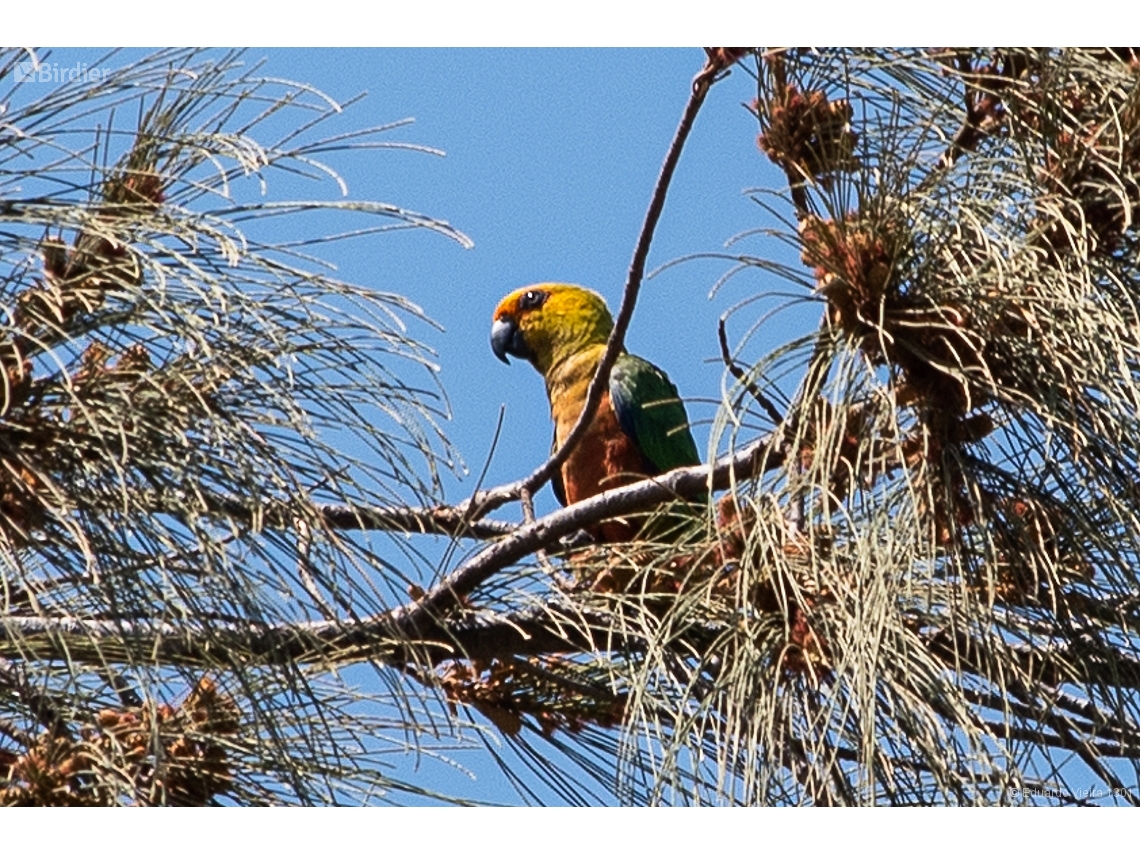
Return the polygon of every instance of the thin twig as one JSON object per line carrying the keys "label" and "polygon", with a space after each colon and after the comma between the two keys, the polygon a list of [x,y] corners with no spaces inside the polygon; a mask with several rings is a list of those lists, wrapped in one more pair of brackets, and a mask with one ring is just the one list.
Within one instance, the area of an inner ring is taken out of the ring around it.
{"label": "thin twig", "polygon": [[[805,177],[797,173],[790,164],[783,164],[783,170],[788,181],[793,203],[796,210],[798,220],[802,221],[811,216],[810,201],[807,194]],[[769,67],[772,73],[776,101],[782,104],[788,103],[788,83],[783,51],[768,54]]]}
{"label": "thin twig", "polygon": [[304,590],[308,593],[317,609],[326,620],[335,618],[335,612],[322,595],[311,570],[310,554],[312,543],[312,535],[310,527],[306,520],[300,518],[295,521],[295,526],[297,534],[297,556],[296,563],[298,578]]}
{"label": "thin twig", "polygon": [[784,417],[771,401],[764,395],[755,383],[737,363],[731,354],[727,339],[725,324],[725,318],[721,317],[718,324],[718,337],[722,359],[727,369],[745,388],[762,407],[775,427],[779,427],[784,421]]}
{"label": "thin twig", "polygon": [[[493,540],[513,533],[519,526],[514,523],[496,520],[469,520],[466,515],[470,512],[466,504],[456,506],[442,505],[431,507],[405,506],[386,507],[345,504],[319,503],[306,507],[329,529],[347,531],[391,531],[424,534],[436,534],[480,540]],[[255,515],[260,528],[270,530],[287,530],[297,526],[298,508],[295,504],[269,500],[256,505],[236,497],[206,496],[208,511],[236,522],[253,523]],[[156,495],[139,495],[139,505],[154,512],[177,514],[185,510],[185,499],[176,496],[166,499]]]}
{"label": "thin twig", "polygon": [[535,521],[535,516],[533,498],[531,491],[525,488],[520,491],[519,499],[523,512],[524,522],[528,524]]}
{"label": "thin twig", "polygon": [[[969,53],[958,52],[955,57],[955,64],[964,84],[964,96],[965,115],[961,125],[946,149],[940,156],[931,173],[924,178],[912,192],[919,192],[927,188],[935,179],[937,175],[951,168],[963,155],[974,152],[982,140],[996,131],[1005,120],[1000,110],[1002,100],[996,90],[988,92],[978,87],[972,80],[978,80],[982,75],[972,69]],[[1003,88],[1010,82],[1015,71],[1013,63],[1005,62],[1000,72],[994,76],[994,90]]]}

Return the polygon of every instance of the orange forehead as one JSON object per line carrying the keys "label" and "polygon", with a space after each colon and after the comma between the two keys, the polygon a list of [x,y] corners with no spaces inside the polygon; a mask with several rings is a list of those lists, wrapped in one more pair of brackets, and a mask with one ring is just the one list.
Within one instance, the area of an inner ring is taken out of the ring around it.
{"label": "orange forehead", "polygon": [[531,288],[521,288],[509,294],[501,300],[494,312],[494,319],[498,320],[503,317],[516,316],[519,312],[519,308],[518,304],[520,299]]}
{"label": "orange forehead", "polygon": [[569,286],[558,286],[550,284],[534,284],[517,289],[504,297],[495,310],[494,319],[498,320],[504,318],[517,318],[524,313],[542,305],[552,292],[565,289]]}

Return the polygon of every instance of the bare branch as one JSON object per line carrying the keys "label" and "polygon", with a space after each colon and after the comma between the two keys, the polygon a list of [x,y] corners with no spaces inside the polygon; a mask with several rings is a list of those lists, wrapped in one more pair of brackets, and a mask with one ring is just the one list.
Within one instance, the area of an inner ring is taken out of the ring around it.
{"label": "bare branch", "polygon": [[778,427],[784,421],[784,417],[770,400],[764,395],[756,384],[737,363],[731,354],[728,344],[724,316],[718,322],[718,337],[722,359],[727,369],[746,389],[765,411],[774,426]]}
{"label": "bare branch", "polygon": [[[311,513],[330,529],[345,531],[386,531],[441,535],[490,541],[510,534],[519,529],[517,524],[504,521],[466,518],[465,506],[440,505],[433,507],[401,506],[386,507],[323,503],[300,507],[286,502],[271,501],[255,504],[232,497],[211,496],[205,499],[209,511],[221,517],[250,525],[255,522],[264,529],[285,530],[294,527],[299,514],[303,512]],[[155,495],[140,497],[140,503],[154,512],[178,514],[183,508],[182,500],[175,498],[168,500]]]}
{"label": "bare branch", "polygon": [[531,524],[522,526],[510,536],[486,548],[458,568],[423,598],[394,612],[393,619],[410,635],[415,635],[425,620],[435,620],[432,616],[451,608],[500,570],[572,533],[608,518],[653,507],[675,498],[689,498],[713,489],[723,489],[731,483],[756,477],[760,466],[767,470],[783,463],[784,453],[772,447],[772,437],[766,436],[731,457],[709,464],[677,469],[660,476],[608,491],[550,514]]}
{"label": "bare branch", "polygon": [[323,521],[332,528],[343,530],[381,530],[435,534],[484,540],[496,539],[513,533],[519,528],[516,524],[504,521],[466,518],[463,509],[449,506],[421,507],[362,508],[348,505],[319,505],[315,508]]}

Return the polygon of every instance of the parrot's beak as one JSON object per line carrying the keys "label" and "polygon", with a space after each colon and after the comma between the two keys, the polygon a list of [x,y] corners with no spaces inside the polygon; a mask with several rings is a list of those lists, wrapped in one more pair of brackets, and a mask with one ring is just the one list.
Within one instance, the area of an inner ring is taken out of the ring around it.
{"label": "parrot's beak", "polygon": [[521,328],[511,319],[507,318],[500,318],[493,322],[491,334],[491,348],[495,355],[505,363],[509,364],[508,355],[528,360],[532,360],[532,354],[524,339]]}

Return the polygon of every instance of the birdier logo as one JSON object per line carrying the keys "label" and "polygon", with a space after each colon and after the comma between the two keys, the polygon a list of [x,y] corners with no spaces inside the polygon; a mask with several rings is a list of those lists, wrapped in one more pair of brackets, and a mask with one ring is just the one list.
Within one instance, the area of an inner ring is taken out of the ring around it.
{"label": "birdier logo", "polygon": [[57,84],[71,82],[98,83],[108,78],[111,73],[110,68],[89,68],[87,64],[78,62],[71,66],[65,66],[59,63],[28,61],[16,62],[14,78],[16,83],[53,83]]}

